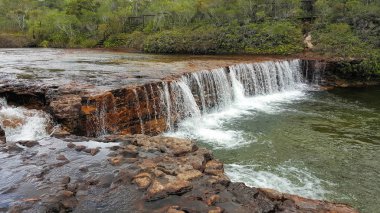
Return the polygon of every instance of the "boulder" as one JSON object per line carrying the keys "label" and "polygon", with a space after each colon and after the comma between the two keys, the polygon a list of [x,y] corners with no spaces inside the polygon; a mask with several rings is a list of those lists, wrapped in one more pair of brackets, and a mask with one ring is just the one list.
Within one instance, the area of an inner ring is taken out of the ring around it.
{"label": "boulder", "polygon": [[0,144],[5,144],[6,143],[6,139],[5,132],[0,125]]}

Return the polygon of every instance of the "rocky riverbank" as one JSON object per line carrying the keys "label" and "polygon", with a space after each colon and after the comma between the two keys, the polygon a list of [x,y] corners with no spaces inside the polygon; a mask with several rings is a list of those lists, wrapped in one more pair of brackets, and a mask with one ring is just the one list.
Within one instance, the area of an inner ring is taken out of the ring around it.
{"label": "rocky riverbank", "polygon": [[[5,97],[10,105],[23,106],[48,112],[52,117],[54,122],[61,125],[60,131],[54,131],[54,136],[35,141],[6,142],[0,127],[0,161],[2,176],[0,182],[4,184],[0,188],[0,211],[55,212],[116,212],[262,212],[357,212],[345,205],[307,199],[266,189],[250,188],[241,183],[232,183],[224,173],[223,164],[214,158],[211,152],[187,140],[154,136],[176,126],[179,119],[200,111],[186,108],[186,103],[200,106],[200,110],[216,107],[223,95],[231,97],[231,91],[227,90],[223,93],[224,86],[232,85],[231,72],[237,69],[248,75],[259,74],[251,77],[264,78],[271,74],[268,70],[272,69],[286,77],[304,78],[306,83],[329,86],[327,78],[333,67],[324,61],[288,59],[281,59],[242,57],[225,57],[221,60],[216,58],[159,58],[143,55],[128,55],[128,60],[105,54],[99,62],[99,55],[91,55],[87,57],[78,56],[82,51],[71,53],[49,50],[47,53],[33,57],[30,62],[8,64],[0,74],[0,97]],[[35,60],[41,60],[50,65],[34,64]],[[261,92],[266,95],[268,88],[264,85]],[[252,94],[259,88],[248,88]],[[58,68],[49,66],[57,64]]]}
{"label": "rocky riverbank", "polygon": [[247,187],[242,183],[232,183],[224,173],[223,164],[213,157],[212,153],[204,148],[199,148],[193,141],[159,136],[151,137],[143,135],[125,136],[114,135],[96,139],[71,136],[60,139],[55,138],[45,139],[38,142],[28,141],[9,143],[0,146],[0,163],[7,166],[2,167],[2,173],[6,175],[2,179],[0,210],[11,212],[128,212],[269,212],[357,212],[346,205],[302,198],[294,195],[284,194],[268,189],[260,189]]}

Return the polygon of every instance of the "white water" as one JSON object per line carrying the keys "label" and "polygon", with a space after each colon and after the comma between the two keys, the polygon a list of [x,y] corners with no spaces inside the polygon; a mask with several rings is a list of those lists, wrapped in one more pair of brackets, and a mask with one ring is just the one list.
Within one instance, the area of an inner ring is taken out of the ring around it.
{"label": "white water", "polygon": [[323,199],[328,192],[323,187],[324,182],[316,177],[312,174],[306,169],[302,168],[303,169],[298,168],[288,165],[283,165],[273,168],[261,169],[254,165],[246,165],[228,164],[225,169],[227,174],[233,182],[243,182],[250,186],[254,187],[275,189],[281,192],[285,193],[294,194],[310,198],[319,199]]}
{"label": "white water", "polygon": [[[229,71],[222,68],[208,71],[195,72],[170,84],[172,99],[170,99],[169,90],[164,86],[165,100],[168,112],[168,123],[171,127],[168,135],[185,138],[198,139],[205,141],[210,144],[215,148],[237,148],[253,142],[244,140],[240,132],[223,129],[223,123],[232,119],[252,113],[252,110],[259,110],[274,113],[280,110],[275,108],[276,103],[295,100],[301,98],[305,95],[303,91],[305,86],[302,82],[300,63],[299,59],[291,61],[268,62],[249,64],[240,64],[229,67]],[[173,124],[173,117],[177,119],[178,125],[177,129],[172,128]]]}
{"label": "white water", "polygon": [[47,129],[50,122],[50,118],[46,113],[36,110],[30,110],[23,107],[13,107],[8,105],[5,99],[0,98],[0,125],[4,130],[6,135],[7,141],[13,142],[17,141],[30,140],[38,140],[49,136]]}
{"label": "white water", "polygon": [[[272,114],[279,113],[283,110],[280,104],[306,98],[306,91],[307,87],[303,82],[299,60],[288,61],[270,62],[247,64],[241,64],[229,67],[229,70],[221,69],[193,73],[175,82],[171,82],[172,99],[166,98],[166,106],[176,106],[168,110],[170,126],[170,130],[166,135],[183,138],[196,139],[208,144],[214,149],[236,149],[257,142],[253,139],[247,140],[243,131],[230,130],[226,124],[230,124],[231,120],[247,116],[254,118],[257,111]],[[284,192],[312,198],[323,198],[326,193],[322,186],[322,182],[305,168],[298,168],[286,165],[270,169],[263,169],[256,165],[245,165],[231,164],[226,166],[227,175],[234,181],[243,182],[251,186],[275,189]],[[177,128],[173,129],[173,117],[177,118]]]}

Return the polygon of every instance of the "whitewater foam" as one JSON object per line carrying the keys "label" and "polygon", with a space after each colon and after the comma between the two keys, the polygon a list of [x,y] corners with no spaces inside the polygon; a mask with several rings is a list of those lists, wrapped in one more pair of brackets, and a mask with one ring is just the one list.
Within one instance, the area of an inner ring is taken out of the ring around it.
{"label": "whitewater foam", "polygon": [[[306,92],[302,90],[295,90],[291,91],[281,92],[269,95],[265,95],[250,97],[242,97],[237,100],[229,107],[221,111],[217,111],[197,117],[193,117],[187,118],[178,124],[178,130],[166,133],[166,135],[176,137],[193,139],[197,139],[209,144],[215,149],[236,149],[249,144],[257,142],[253,139],[247,140],[242,131],[229,130],[224,124],[232,120],[247,116],[254,117],[257,112],[261,112],[271,114],[279,113],[284,110],[280,105],[305,98]],[[299,85],[300,88],[304,88],[304,85]]]}
{"label": "whitewater foam", "polygon": [[0,124],[4,130],[6,135],[7,141],[16,142],[14,141],[33,140],[38,140],[49,136],[47,129],[50,122],[49,116],[45,113],[41,111],[27,109],[23,107],[15,107],[7,105],[6,99],[0,98]]}
{"label": "whitewater foam", "polygon": [[234,182],[243,182],[247,185],[252,187],[276,189],[281,192],[299,195],[305,197],[315,199],[324,199],[329,192],[324,189],[324,185],[330,183],[321,180],[304,168],[302,169],[291,166],[286,163],[282,165],[272,168],[261,169],[258,165],[248,165],[228,164],[225,169],[227,176]]}

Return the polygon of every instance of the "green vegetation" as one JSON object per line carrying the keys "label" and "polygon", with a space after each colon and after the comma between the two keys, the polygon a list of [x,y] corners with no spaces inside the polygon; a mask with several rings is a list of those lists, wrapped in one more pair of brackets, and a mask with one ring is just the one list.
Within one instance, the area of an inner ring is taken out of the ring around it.
{"label": "green vegetation", "polygon": [[224,54],[237,53],[260,54],[292,54],[304,51],[303,37],[306,32],[310,33],[315,47],[312,51],[332,57],[365,59],[362,66],[375,66],[375,70],[379,70],[380,46],[380,0],[314,0],[310,5],[301,0],[160,0],[0,0],[0,45],[21,46],[60,47],[91,47],[102,46],[112,48],[125,48],[154,53]]}

